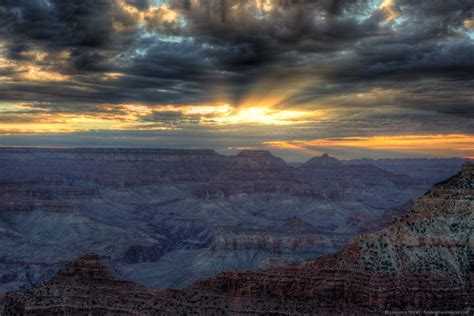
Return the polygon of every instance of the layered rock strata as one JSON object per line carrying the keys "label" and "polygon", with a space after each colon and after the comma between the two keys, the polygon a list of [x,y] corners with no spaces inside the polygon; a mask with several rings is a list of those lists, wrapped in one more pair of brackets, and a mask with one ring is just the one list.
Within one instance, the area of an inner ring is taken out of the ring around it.
{"label": "layered rock strata", "polygon": [[438,311],[468,313],[474,305],[474,235],[474,165],[465,163],[460,173],[444,182],[438,184],[417,201],[409,212],[384,230],[354,239],[345,249],[337,254],[283,268],[253,271],[225,272],[213,278],[201,280],[184,290],[172,290],[156,293],[128,282],[114,279],[95,255],[87,255],[68,265],[59,272],[57,276],[43,286],[29,291],[4,295],[1,299],[1,311],[6,315],[25,312],[29,314],[60,313],[78,314],[83,313],[164,314],[181,314],[192,313],[205,315],[218,314],[320,314],[324,315],[341,314],[376,315],[387,312],[426,313]]}

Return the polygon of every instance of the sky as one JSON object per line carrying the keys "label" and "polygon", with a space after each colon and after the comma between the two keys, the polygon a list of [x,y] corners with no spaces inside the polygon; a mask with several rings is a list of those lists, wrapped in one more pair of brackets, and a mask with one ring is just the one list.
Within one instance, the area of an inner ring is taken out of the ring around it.
{"label": "sky", "polygon": [[339,158],[430,157],[474,157],[474,1],[467,0],[167,0],[0,0],[0,146],[208,148],[224,153],[233,153],[243,149],[267,149],[290,161],[300,161],[326,152]]}

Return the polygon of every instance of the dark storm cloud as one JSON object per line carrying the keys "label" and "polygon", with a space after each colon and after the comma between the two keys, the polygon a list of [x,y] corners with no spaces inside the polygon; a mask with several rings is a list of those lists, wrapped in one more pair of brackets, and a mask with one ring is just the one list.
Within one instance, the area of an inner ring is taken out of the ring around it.
{"label": "dark storm cloud", "polygon": [[[308,84],[281,100],[276,106],[280,108],[330,108],[350,116],[356,108],[381,110],[386,122],[401,122],[404,115],[413,128],[442,131],[450,124],[460,131],[468,131],[472,126],[462,118],[473,118],[472,90],[474,75],[474,32],[465,22],[473,19],[473,2],[469,0],[430,1],[394,0],[385,6],[378,0],[261,1],[213,0],[192,1],[176,0],[165,1],[167,8],[160,8],[155,0],[5,0],[0,2],[0,56],[10,63],[0,66],[0,101],[29,102],[35,107],[57,113],[82,113],[123,114],[121,108],[107,109],[100,105],[130,103],[147,105],[164,104],[180,105],[225,102],[238,106],[257,83],[270,77],[283,81],[293,78],[305,78]],[[384,129],[380,117],[366,114],[349,121],[340,117],[344,130],[364,125],[369,133]],[[68,80],[25,80],[25,65],[33,64],[51,73],[67,76]],[[143,120],[149,122],[189,123],[190,118],[172,117],[180,112],[154,114]],[[30,52],[46,52],[42,58]],[[323,133],[319,127],[313,127],[314,133]],[[217,99],[223,95],[227,100]]]}
{"label": "dark storm cloud", "polygon": [[69,48],[79,46],[99,47],[104,46],[108,40],[111,31],[107,23],[101,22],[107,19],[109,9],[107,3],[102,1],[78,1],[74,3],[63,1],[21,1],[8,1],[3,4],[2,23],[2,33],[7,34],[14,35],[17,39],[18,44],[12,44],[10,47],[10,56],[14,56],[16,53],[24,51],[25,45],[29,41],[36,41],[42,45],[50,49]]}
{"label": "dark storm cloud", "polygon": [[142,118],[140,122],[151,123],[157,123],[154,125],[147,125],[147,127],[152,126],[162,127],[167,126],[175,126],[180,127],[192,125],[195,125],[199,123],[199,117],[195,116],[185,116],[182,112],[176,111],[153,111],[152,113]]}

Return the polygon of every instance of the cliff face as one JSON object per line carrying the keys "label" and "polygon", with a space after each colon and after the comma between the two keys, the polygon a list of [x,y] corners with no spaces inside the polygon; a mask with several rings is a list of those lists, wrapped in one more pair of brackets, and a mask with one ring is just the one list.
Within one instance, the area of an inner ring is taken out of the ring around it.
{"label": "cliff face", "polygon": [[[333,234],[330,236],[324,231],[299,219],[289,219],[285,224],[278,228],[270,229],[256,229],[250,230],[228,227],[220,228],[214,235],[210,248],[211,252],[220,256],[232,255],[240,251],[244,251],[258,253],[266,253],[271,256],[282,256],[287,254],[301,258],[309,258],[329,252],[334,251],[342,246],[347,239],[347,235],[343,235]],[[275,259],[274,263],[278,262]]]}
{"label": "cliff face", "polygon": [[97,188],[65,187],[58,187],[49,185],[45,186],[40,183],[31,181],[0,181],[0,213],[9,211],[20,212],[39,210],[50,212],[72,212],[76,210],[68,201],[72,199],[79,199],[99,197],[100,193]]}
{"label": "cliff face", "polygon": [[309,179],[309,181],[322,183],[326,186],[331,185],[336,185],[342,188],[354,186],[371,186],[392,184],[395,185],[408,185],[417,183],[417,181],[406,175],[402,174],[395,174],[368,163],[366,164],[361,163],[353,164],[349,162],[344,163],[326,154],[319,157],[314,157],[299,167]]}
{"label": "cliff face", "polygon": [[204,186],[195,188],[194,192],[196,196],[209,198],[216,197],[225,197],[237,195],[243,195],[255,193],[290,193],[305,185],[298,179],[296,170],[290,167],[281,159],[266,151],[253,151],[245,150],[235,156],[228,157],[230,162],[212,181]]}
{"label": "cliff face", "polygon": [[[276,314],[333,314],[338,313],[368,315],[378,315],[386,311],[394,312],[401,311],[418,313],[438,311],[467,312],[474,304],[473,218],[474,210],[474,166],[467,163],[459,174],[442,183],[436,185],[415,203],[410,212],[383,230],[354,239],[346,248],[339,253],[287,267],[253,271],[225,272],[216,277],[199,281],[186,290],[170,290],[158,293],[152,292],[127,282],[114,279],[94,256],[83,258],[66,266],[56,277],[42,287],[21,293],[4,295],[1,299],[4,314],[15,314],[11,311],[46,312],[66,312],[73,314],[98,311],[149,314],[181,314],[185,313],[208,314]],[[291,229],[296,226],[307,231],[314,228],[300,223],[291,223],[280,229]]]}
{"label": "cliff face", "polygon": [[399,187],[414,186],[422,184],[406,175],[398,175],[369,164],[365,165],[361,164],[347,165],[336,159],[325,154],[320,157],[315,157],[297,168],[291,167],[282,160],[265,151],[243,151],[237,155],[229,157],[229,162],[216,177],[206,185],[197,187],[193,190],[196,196],[208,198],[250,194],[255,193],[282,193],[303,196],[312,196],[331,199],[343,198],[347,191],[353,189],[363,189],[376,186],[395,186]]}
{"label": "cliff face", "polygon": [[161,149],[101,149],[88,148],[66,149],[16,148],[0,148],[0,176],[5,179],[16,179],[21,176],[26,179],[40,180],[44,181],[54,178],[59,182],[68,184],[73,183],[92,183],[116,187],[126,187],[150,184],[164,184],[188,182],[203,182],[207,181],[220,171],[227,161],[227,157],[218,154],[211,150],[183,150]]}

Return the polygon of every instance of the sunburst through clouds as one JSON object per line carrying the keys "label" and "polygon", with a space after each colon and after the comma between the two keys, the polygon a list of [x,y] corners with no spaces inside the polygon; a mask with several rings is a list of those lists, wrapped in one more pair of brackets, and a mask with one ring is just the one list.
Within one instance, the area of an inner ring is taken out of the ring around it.
{"label": "sunburst through clouds", "polygon": [[363,148],[382,156],[395,152],[400,155],[451,156],[472,156],[473,105],[472,100],[473,48],[473,7],[469,0],[454,3],[387,0],[353,1],[270,1],[266,0],[146,1],[119,0],[101,1],[49,1],[0,3],[0,140],[2,144],[33,143],[40,137],[44,145],[72,145],[68,140],[80,135],[82,141],[74,140],[74,145],[87,146],[90,139],[113,145],[115,139],[128,139],[136,146],[151,144],[154,139],[180,141],[176,146],[186,147],[198,139],[203,146],[215,148],[215,139],[230,141],[232,147],[275,148],[310,156],[322,147],[347,156],[360,156]]}

